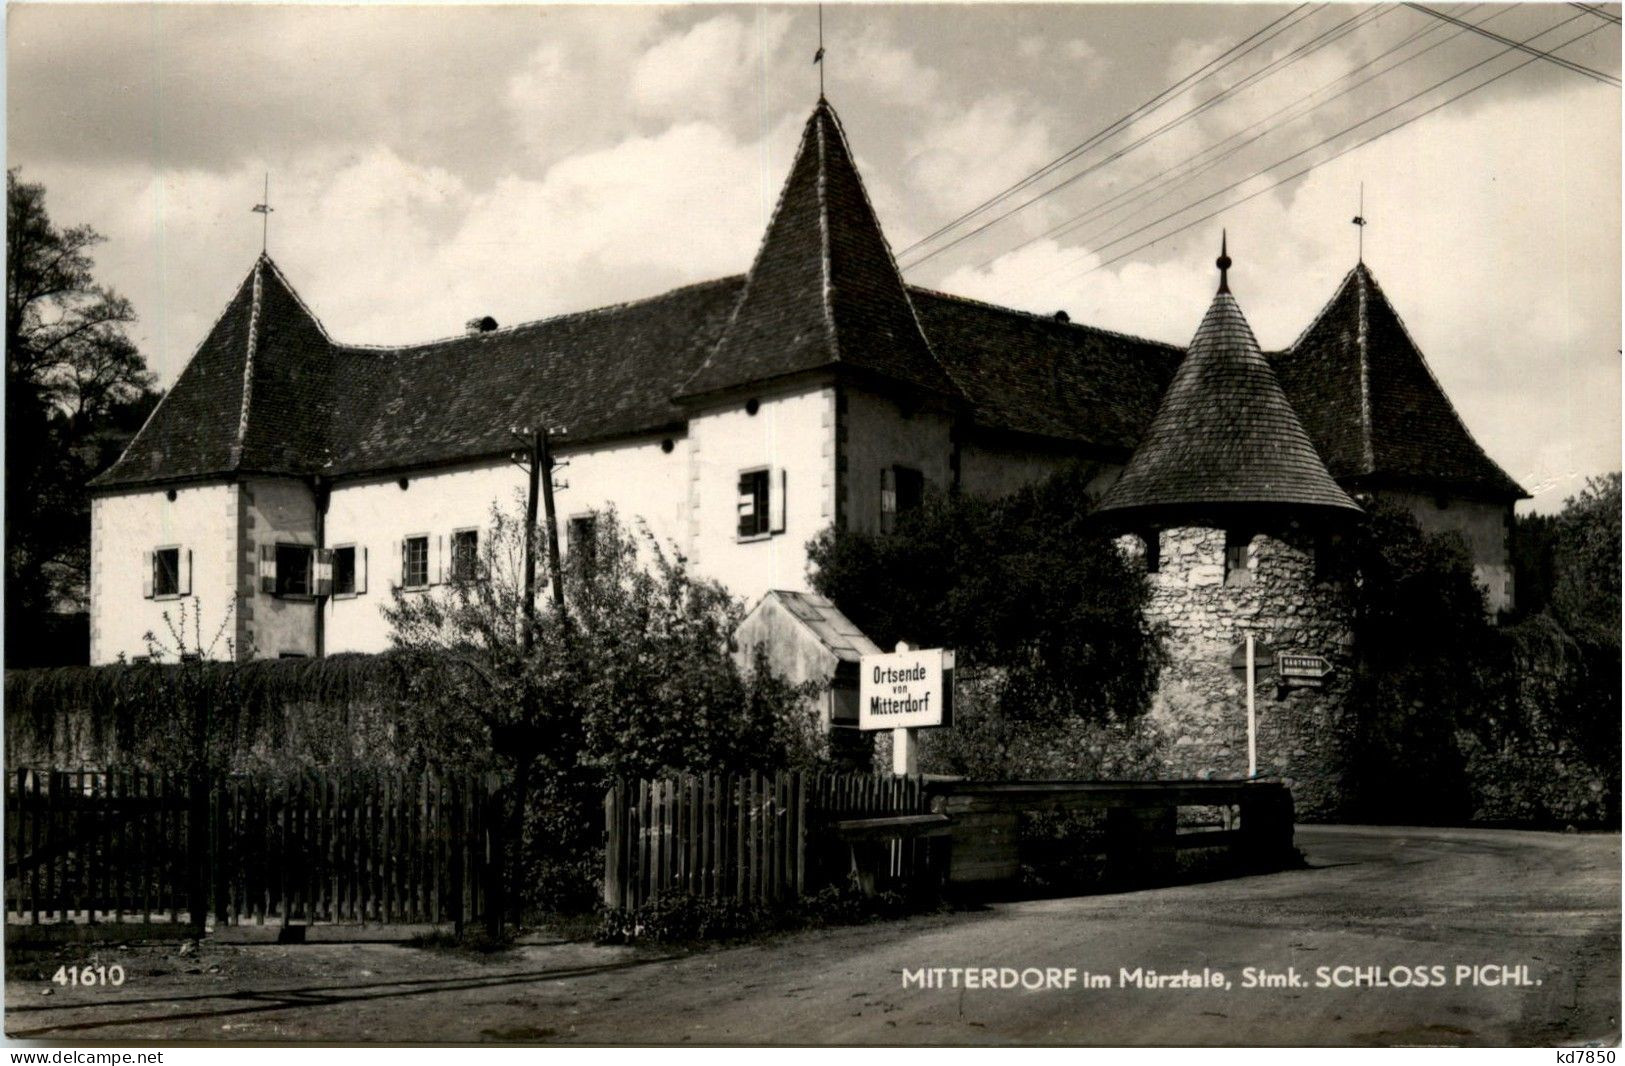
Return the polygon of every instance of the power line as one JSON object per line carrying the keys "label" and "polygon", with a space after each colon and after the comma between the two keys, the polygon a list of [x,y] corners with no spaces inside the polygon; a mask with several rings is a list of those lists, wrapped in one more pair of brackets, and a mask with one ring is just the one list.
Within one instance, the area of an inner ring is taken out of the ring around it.
{"label": "power line", "polygon": [[1585,11],[1616,25],[1622,24],[1620,18],[1600,8],[1584,3],[1572,2],[1569,6]]}
{"label": "power line", "polygon": [[1119,149],[997,216],[924,254],[901,268],[911,270],[976,236],[1049,196],[1077,182],[1165,133],[1215,106],[1224,99],[1267,77],[1283,67],[1294,63],[1327,43],[1324,38],[1359,18],[1374,21],[1387,12],[1378,10],[1359,13],[1295,48],[1290,52],[1215,94],[1133,142]]}
{"label": "power line", "polygon": [[[1091,251],[1095,253],[1120,243],[1181,214],[1227,193],[1287,163],[1334,141],[1346,134],[1407,105],[1435,90],[1516,50],[1510,46],[1469,66],[1356,123],[1349,125],[1312,145],[1272,163],[1249,175],[1109,241]],[[1558,23],[1547,27],[1525,39],[1525,43],[1533,41],[1584,17],[1584,14],[1576,14]],[[1137,251],[1179,232],[1186,227],[1181,227],[1136,248]],[[1575,37],[1557,46],[1564,47],[1581,38]],[[1203,218],[1210,218],[1228,208],[1221,208]],[[1087,254],[1070,261],[1069,265],[1087,258]],[[1236,203],[1245,202],[1257,194],[1252,194]],[[1335,154],[1322,162],[1339,157]],[[1591,32],[1602,29],[1598,25]],[[1267,187],[1274,188],[1282,182]]]}
{"label": "power line", "polygon": [[[984,268],[998,258],[1047,238],[1071,232],[1080,226],[1210,170],[1219,163],[1273,132],[1346,95],[1384,73],[1410,62],[1464,32],[1460,31],[1353,85],[1275,127],[1270,128],[1199,164],[1196,161],[1267,123],[1340,82],[1354,77],[1421,38],[1437,32],[1443,26],[1430,24],[1351,71],[1323,84],[1200,152],[1171,171],[1150,176],[1081,213],[1063,220],[1045,231],[978,263],[976,268]],[[1378,17],[1393,12],[1396,8],[1383,8]],[[1350,27],[1345,34],[1362,27]],[[1509,8],[1490,16],[1494,18]],[[1340,36],[1324,43],[1331,44]]]}
{"label": "power line", "polygon": [[[1282,108],[1199,153],[1167,174],[1146,179],[1127,192],[1131,193],[1155,182],[1155,187],[1116,207],[1126,207],[1135,200],[1162,191],[1151,203],[1159,202],[1167,197],[1167,189],[1208,172],[1222,162],[1265,137],[1309,115],[1388,73],[1461,36],[1466,30],[1459,30],[1419,51],[1366,77],[1281,123],[1252,136],[1185,172],[1179,172],[1196,160],[1275,118],[1341,81],[1351,78],[1423,37],[1443,28],[1443,24],[1435,23],[1425,27],[1366,63],[1304,95]],[[1001,256],[1047,237],[1064,235],[1110,211],[1112,202],[1127,194],[1122,194],[1060,223],[1040,235],[977,264],[977,268],[984,268]],[[1488,22],[1513,9],[1503,7],[1482,21]],[[1090,241],[1102,234],[1095,233],[1084,239]],[[1474,5],[1469,11],[1483,5]]]}
{"label": "power line", "polygon": [[1004,199],[1024,189],[1160,106],[1170,96],[1216,72],[1247,53],[1239,50],[1283,22],[1308,8],[1308,3],[1299,5],[1243,39],[1224,52],[1100,130],[1020,181],[991,197],[899,252],[899,258],[928,243]]}
{"label": "power line", "polygon": [[[1325,159],[1318,161],[1245,196],[1240,199],[1216,209],[1207,214],[1183,224],[1177,228],[1095,265],[1082,273],[1087,274],[1118,262],[1168,238],[1211,219],[1232,208],[1256,198],[1286,183],[1304,175],[1351,152],[1367,145],[1436,112],[1446,106],[1462,98],[1488,86],[1538,61],[1538,57],[1532,57],[1507,70],[1493,76],[1436,104],[1429,108],[1359,142],[1342,149]],[[1556,48],[1566,47],[1599,31],[1604,27],[1596,26],[1579,34],[1556,46]],[[1157,221],[1164,221],[1205,201],[1198,201]],[[1497,58],[1514,49],[1509,48],[1491,58]],[[1128,234],[1113,243],[1118,243],[1132,234]],[[1235,184],[1222,191],[1233,189]],[[1272,167],[1258,173],[1266,173]],[[1257,173],[1251,177],[1258,177]]]}
{"label": "power line", "polygon": [[1490,39],[1525,52],[1535,57],[1544,59],[1568,70],[1616,87],[1622,84],[1619,78],[1542,50],[1533,48],[1472,24],[1465,22],[1445,13],[1415,2],[1407,2],[1405,6],[1438,19],[1469,29]]}

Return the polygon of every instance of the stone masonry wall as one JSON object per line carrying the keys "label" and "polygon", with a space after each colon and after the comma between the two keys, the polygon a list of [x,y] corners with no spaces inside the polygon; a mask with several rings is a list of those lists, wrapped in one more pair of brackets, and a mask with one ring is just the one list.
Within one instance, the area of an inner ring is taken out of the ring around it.
{"label": "stone masonry wall", "polygon": [[[1161,531],[1160,568],[1146,576],[1153,586],[1149,614],[1162,631],[1169,657],[1150,713],[1172,740],[1167,769],[1172,777],[1243,778],[1247,771],[1247,728],[1244,672],[1232,669],[1231,656],[1250,630],[1258,643],[1278,651],[1320,655],[1335,668],[1321,688],[1280,686],[1274,670],[1260,670],[1255,695],[1258,775],[1283,780],[1291,787],[1300,819],[1335,818],[1341,805],[1343,772],[1351,723],[1347,709],[1352,637],[1344,588],[1317,579],[1312,536],[1299,532],[1256,536],[1250,541],[1248,569],[1226,575],[1224,530],[1203,528],[1175,528]],[[1126,537],[1123,544],[1136,554],[1143,548],[1138,537]]]}

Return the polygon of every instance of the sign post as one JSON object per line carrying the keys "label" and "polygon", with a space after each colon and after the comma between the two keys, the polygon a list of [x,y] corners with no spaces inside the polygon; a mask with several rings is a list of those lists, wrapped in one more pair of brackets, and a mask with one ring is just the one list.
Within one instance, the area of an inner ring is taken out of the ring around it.
{"label": "sign post", "polygon": [[1248,632],[1245,639],[1246,671],[1246,688],[1248,755],[1248,779],[1257,778],[1256,758],[1256,722],[1255,699],[1256,678],[1255,641],[1253,634]]}
{"label": "sign post", "polygon": [[859,729],[867,731],[891,729],[893,737],[893,772],[899,776],[918,774],[918,743],[915,729],[951,725],[954,653],[943,649],[912,650],[906,642],[899,642],[894,653],[863,656],[860,663]]}

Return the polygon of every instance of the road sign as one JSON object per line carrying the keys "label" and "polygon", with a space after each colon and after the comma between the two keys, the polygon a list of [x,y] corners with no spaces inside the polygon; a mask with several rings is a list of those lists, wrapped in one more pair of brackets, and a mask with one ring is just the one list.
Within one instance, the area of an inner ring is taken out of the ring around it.
{"label": "road sign", "polygon": [[1282,653],[1277,658],[1277,665],[1280,679],[1284,684],[1316,686],[1323,684],[1324,678],[1333,671],[1332,665],[1321,656],[1309,654],[1296,654]]}
{"label": "road sign", "polygon": [[944,649],[921,649],[863,656],[860,661],[859,730],[869,730],[942,726],[951,725],[954,653]]}

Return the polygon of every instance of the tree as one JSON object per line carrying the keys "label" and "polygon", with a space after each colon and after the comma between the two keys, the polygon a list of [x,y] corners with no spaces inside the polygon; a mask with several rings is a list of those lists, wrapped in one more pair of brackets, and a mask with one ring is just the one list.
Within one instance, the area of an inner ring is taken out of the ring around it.
{"label": "tree", "polygon": [[13,636],[36,625],[51,612],[83,609],[88,599],[89,514],[87,481],[114,460],[158,400],[150,371],[126,331],[136,318],[128,301],[95,280],[91,250],[104,239],[87,225],[58,230],[46,212],[44,186],[21,182],[15,169],[8,171],[7,284],[7,451],[6,496],[8,663],[16,661]]}
{"label": "tree", "polygon": [[998,714],[1014,722],[1121,721],[1138,718],[1155,690],[1161,662],[1160,644],[1143,616],[1148,591],[1142,575],[1101,530],[1087,522],[1089,469],[1079,465],[1001,500],[958,495],[936,497],[901,518],[895,533],[878,534],[830,529],[809,545],[814,585],[883,648],[903,639],[916,645],[954,647],[963,674],[997,673]]}
{"label": "tree", "polygon": [[1569,498],[1557,518],[1553,548],[1552,612],[1564,628],[1585,644],[1619,646],[1621,627],[1621,473],[1617,472],[1590,479],[1579,495]]}
{"label": "tree", "polygon": [[1460,823],[1469,816],[1471,795],[1458,735],[1475,727],[1495,701],[1494,674],[1502,652],[1464,542],[1453,534],[1426,534],[1404,508],[1380,501],[1370,506],[1341,563],[1354,575],[1353,629],[1355,658],[1351,691],[1355,733],[1350,754],[1352,803],[1362,819]]}
{"label": "tree", "polygon": [[510,882],[530,887],[530,904],[552,911],[589,904],[598,871],[602,789],[613,779],[666,776],[675,772],[769,770],[817,762],[821,743],[805,692],[773,676],[759,659],[755,670],[740,670],[730,652],[730,636],[743,615],[742,605],[719,584],[698,578],[650,535],[633,536],[611,511],[596,515],[594,551],[576,550],[564,568],[566,609],[557,611],[546,597],[536,604],[534,640],[527,648],[525,633],[524,520],[494,508],[476,574],[429,592],[397,591],[385,610],[396,649],[408,659],[415,720],[401,725],[419,736],[422,749],[468,764],[483,752],[512,779]]}

